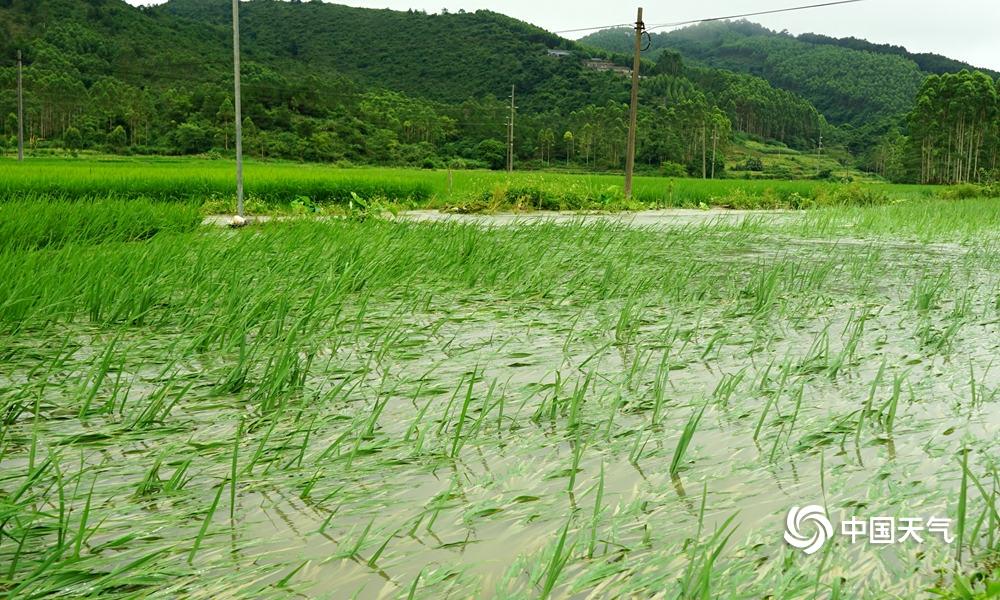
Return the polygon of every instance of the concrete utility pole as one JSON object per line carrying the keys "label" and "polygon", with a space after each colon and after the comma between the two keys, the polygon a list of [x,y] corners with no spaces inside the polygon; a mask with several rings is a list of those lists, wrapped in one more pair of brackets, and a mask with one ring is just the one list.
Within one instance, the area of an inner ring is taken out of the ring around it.
{"label": "concrete utility pole", "polygon": [[514,131],[515,105],[515,86],[512,85],[509,123],[508,132],[508,173],[512,173],[514,165]]}
{"label": "concrete utility pole", "polygon": [[632,199],[633,175],[635,156],[639,81],[641,62],[641,49],[642,36],[645,29],[643,21],[643,9],[639,7],[635,29],[634,61],[633,65],[629,127],[626,156],[626,166],[624,190],[626,199]]}
{"label": "concrete utility pole", "polygon": [[243,161],[242,132],[241,86],[240,43],[239,16],[239,0],[233,0],[232,4],[233,20],[234,59],[235,131],[237,202],[237,224],[241,224],[244,217]]}
{"label": "concrete utility pole", "polygon": [[715,179],[716,158],[717,154],[718,139],[719,137],[718,130],[714,128],[713,131],[713,143],[711,163],[711,179]]}
{"label": "concrete utility pole", "polygon": [[24,159],[24,129],[23,124],[24,120],[23,109],[23,74],[22,53],[18,49],[17,58],[17,99],[18,121],[18,151],[17,160],[22,163]]}

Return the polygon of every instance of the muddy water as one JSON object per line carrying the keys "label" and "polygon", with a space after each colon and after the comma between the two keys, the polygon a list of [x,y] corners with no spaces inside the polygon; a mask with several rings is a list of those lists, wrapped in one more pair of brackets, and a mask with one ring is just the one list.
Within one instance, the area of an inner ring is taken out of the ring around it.
{"label": "muddy water", "polygon": [[[245,395],[217,393],[228,357],[168,360],[182,332],[138,333],[123,341],[112,374],[128,384],[120,408],[107,415],[75,420],[65,400],[85,387],[89,371],[110,340],[100,332],[73,326],[63,332],[75,345],[62,377],[51,380],[42,394],[38,435],[44,448],[63,447],[62,468],[68,473],[90,464],[100,475],[96,505],[111,513],[91,544],[109,543],[138,527],[139,541],[121,551],[120,563],[165,545],[189,546],[219,485],[227,479],[234,442],[243,466],[262,448],[259,465],[240,476],[234,524],[224,497],[203,547],[210,575],[276,583],[300,567],[288,588],[310,596],[375,598],[403,596],[420,573],[420,597],[529,597],[537,593],[538,568],[563,526],[571,521],[583,549],[594,526],[595,559],[582,559],[579,550],[566,568],[564,594],[580,593],[595,586],[571,587],[609,565],[625,564],[634,580],[643,572],[682,571],[691,539],[704,539],[735,513],[730,568],[766,573],[784,557],[781,536],[785,511],[792,505],[825,504],[834,515],[953,516],[957,499],[957,450],[968,445],[980,459],[998,452],[1000,367],[993,367],[997,349],[996,276],[965,261],[961,250],[852,245],[825,247],[797,240],[771,240],[722,254],[713,248],[689,259],[728,268],[708,272],[738,280],[741,295],[699,303],[651,294],[630,309],[619,299],[586,303],[510,300],[459,290],[437,292],[434,302],[389,333],[398,305],[368,306],[364,321],[330,334],[341,341],[318,350],[302,390],[269,433],[267,420],[237,437],[237,422],[258,418]],[[839,543],[829,564],[852,572],[851,582],[906,596],[926,588],[946,547],[871,549]],[[136,501],[132,493],[157,459],[163,460],[162,479],[167,478],[189,457],[192,480],[184,492]],[[158,426],[132,428],[133,411],[167,385],[177,391],[177,402]],[[45,354],[57,341],[27,338],[18,351],[22,367],[0,378],[7,389],[29,382],[30,348]],[[668,471],[685,423],[704,406],[706,410],[675,477]],[[917,284],[953,269],[953,276],[924,309],[912,300]],[[890,435],[884,422],[896,379],[900,389],[895,427]],[[27,448],[33,424],[25,420],[9,436],[16,448]],[[455,451],[456,420],[467,394],[470,399],[461,448]],[[24,469],[24,453],[6,454],[3,469]],[[773,583],[737,581],[750,596]],[[770,294],[766,274],[778,266],[784,271]],[[848,353],[861,314],[868,315]],[[115,395],[105,381],[99,398]],[[604,492],[594,520],[598,484]],[[673,590],[670,576],[657,585]]]}

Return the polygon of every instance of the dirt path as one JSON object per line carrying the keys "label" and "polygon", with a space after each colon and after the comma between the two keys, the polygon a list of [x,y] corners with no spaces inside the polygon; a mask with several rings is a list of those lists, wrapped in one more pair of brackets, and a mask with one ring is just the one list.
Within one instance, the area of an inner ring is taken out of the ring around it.
{"label": "dirt path", "polygon": [[[566,222],[581,221],[604,221],[629,224],[635,226],[704,224],[718,221],[728,223],[739,223],[749,218],[793,219],[802,213],[795,211],[733,210],[717,209],[705,210],[683,209],[667,209],[646,211],[610,213],[548,212],[478,214],[458,214],[444,213],[434,210],[416,210],[399,213],[393,218],[421,222],[453,222],[476,223],[491,225],[509,225],[545,221]],[[228,226],[233,217],[226,215],[211,215],[202,222],[207,225]],[[251,223],[290,218],[286,217],[259,216],[246,219]]]}

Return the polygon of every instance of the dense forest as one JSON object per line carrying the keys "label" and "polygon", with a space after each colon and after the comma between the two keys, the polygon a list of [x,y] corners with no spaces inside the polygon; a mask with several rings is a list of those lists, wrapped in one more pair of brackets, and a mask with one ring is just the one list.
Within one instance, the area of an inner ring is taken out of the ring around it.
{"label": "dense forest", "polygon": [[892,181],[948,184],[965,183],[994,183],[1000,180],[1000,83],[983,72],[963,70],[958,73],[928,76],[920,89],[913,108],[905,116],[903,122],[882,135],[862,157],[863,164],[872,171]]}
{"label": "dense forest", "polygon": [[[630,60],[612,40],[628,42],[628,32],[610,30],[577,43],[490,11],[432,14],[353,8],[320,2],[253,0],[242,4],[244,123],[247,151],[261,158],[430,167],[503,167],[511,86],[516,90],[515,151],[518,163],[537,168],[562,164],[601,171],[623,166]],[[643,68],[637,163],[646,170],[706,177],[722,177],[732,141],[749,136],[806,151],[838,145],[851,149],[867,167],[895,180],[977,180],[996,165],[996,104],[959,125],[950,122],[954,112],[907,118],[919,92],[923,104],[945,102],[926,88],[932,82],[911,57],[891,47],[853,48],[863,41],[801,41],[745,22],[695,27],[655,38]],[[0,0],[0,152],[11,150],[16,124],[14,55],[22,49],[25,61],[26,129],[30,150],[53,148],[143,154],[231,154],[233,133],[230,0],[173,0],[154,8],[133,8],[121,0]],[[988,75],[975,75],[978,88],[996,88]],[[934,63],[945,72],[952,63],[942,58]]]}
{"label": "dense forest", "polygon": [[[490,12],[439,14],[360,9],[329,4],[255,0],[242,7],[244,119],[248,150],[259,157],[436,167],[450,165],[497,168],[505,164],[509,89],[514,86],[517,106],[515,144],[517,159],[539,166],[568,163],[590,169],[617,169],[623,165],[629,77],[609,67],[628,63],[627,57],[584,47],[508,17]],[[228,0],[174,0],[152,9],[136,9],[119,0],[0,0],[0,26],[3,30],[0,111],[4,146],[12,146],[15,73],[10,59],[18,48],[24,49],[28,139],[33,149],[49,146],[119,152],[182,154],[231,152],[233,135],[229,37],[230,7]],[[734,133],[747,133],[802,149],[815,147],[826,123],[811,104],[758,78],[711,69],[686,69],[677,55],[645,64],[638,160],[647,169],[710,176],[722,174],[726,150]]]}
{"label": "dense forest", "polygon": [[[858,166],[898,182],[955,183],[998,179],[997,154],[1000,145],[997,73],[934,54],[914,54],[899,46],[877,44],[854,38],[839,39],[815,34],[794,36],[745,21],[708,23],[651,36],[649,57],[681,56],[688,62],[724,71],[758,76],[776,88],[786,90],[809,101],[831,125],[823,129],[827,143],[844,145],[858,157]],[[632,29],[608,29],[579,40],[584,44],[611,52],[626,52],[633,42]],[[772,137],[770,131],[756,131],[759,136]]]}

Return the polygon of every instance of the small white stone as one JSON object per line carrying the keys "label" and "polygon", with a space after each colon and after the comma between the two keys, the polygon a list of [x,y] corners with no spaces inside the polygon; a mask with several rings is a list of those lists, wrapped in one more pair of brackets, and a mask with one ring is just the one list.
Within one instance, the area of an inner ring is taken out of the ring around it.
{"label": "small white stone", "polygon": [[230,226],[235,228],[244,227],[247,223],[247,221],[243,216],[235,215],[230,222]]}

